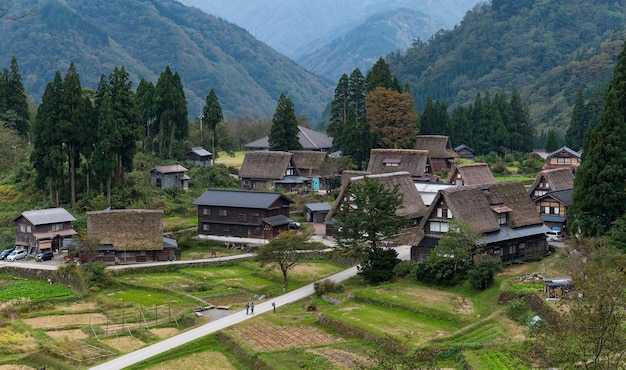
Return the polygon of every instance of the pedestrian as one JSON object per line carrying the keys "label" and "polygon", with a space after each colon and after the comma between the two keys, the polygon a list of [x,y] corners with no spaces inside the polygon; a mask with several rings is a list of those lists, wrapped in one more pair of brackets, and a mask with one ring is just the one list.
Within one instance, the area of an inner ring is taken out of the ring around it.
{"label": "pedestrian", "polygon": [[253,315],[254,313],[254,302],[252,302],[250,306],[250,314]]}
{"label": "pedestrian", "polygon": [[249,313],[250,306],[248,302],[247,301],[245,306],[246,310],[246,315],[250,314]]}
{"label": "pedestrian", "polygon": [[276,306],[275,302],[272,302],[273,311],[275,314],[276,310]]}

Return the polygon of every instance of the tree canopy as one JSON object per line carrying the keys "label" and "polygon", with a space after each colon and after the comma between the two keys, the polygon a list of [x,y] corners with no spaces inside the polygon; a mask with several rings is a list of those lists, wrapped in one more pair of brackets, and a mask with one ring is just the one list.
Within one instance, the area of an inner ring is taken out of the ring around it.
{"label": "tree canopy", "polygon": [[211,89],[209,93],[206,98],[202,119],[208,123],[209,127],[212,132],[212,152],[213,164],[215,164],[216,153],[215,149],[216,145],[216,128],[224,119],[221,107],[214,89]]}
{"label": "tree canopy", "polygon": [[417,114],[414,110],[414,103],[410,94],[406,93],[400,93],[394,90],[379,87],[367,94],[366,101],[366,116],[370,131],[375,139],[378,148],[399,149],[413,149],[418,131],[417,126]]}
{"label": "tree canopy", "polygon": [[276,110],[272,120],[272,124],[269,136],[269,144],[270,150],[277,151],[302,150],[302,146],[298,137],[299,130],[298,123],[294,110],[294,106],[290,99],[283,94],[281,94],[279,98]]}

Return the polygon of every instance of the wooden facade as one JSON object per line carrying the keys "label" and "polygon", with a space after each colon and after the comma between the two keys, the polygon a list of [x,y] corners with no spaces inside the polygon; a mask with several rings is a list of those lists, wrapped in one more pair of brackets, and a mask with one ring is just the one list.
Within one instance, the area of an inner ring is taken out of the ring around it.
{"label": "wooden facade", "polygon": [[198,235],[203,236],[216,236],[270,240],[281,232],[289,229],[289,223],[293,220],[289,219],[291,200],[276,192],[239,191],[223,190],[208,190],[192,203],[198,206]]}
{"label": "wooden facade", "polygon": [[158,166],[150,170],[151,178],[151,184],[159,188],[164,189],[176,187],[187,191],[189,178],[186,173],[188,169],[180,165],[169,165],[167,166]]}
{"label": "wooden facade", "polygon": [[575,172],[576,168],[580,165],[581,154],[567,147],[563,147],[547,155],[546,162],[544,166],[543,165],[543,170],[550,169],[563,168],[567,168]]}
{"label": "wooden facade", "polygon": [[29,255],[37,254],[38,252],[47,250],[56,251],[60,250],[62,246],[65,238],[70,238],[77,233],[72,229],[72,222],[77,220],[63,208],[52,208],[49,209],[26,211],[14,219],[16,238],[15,245],[26,249]]}

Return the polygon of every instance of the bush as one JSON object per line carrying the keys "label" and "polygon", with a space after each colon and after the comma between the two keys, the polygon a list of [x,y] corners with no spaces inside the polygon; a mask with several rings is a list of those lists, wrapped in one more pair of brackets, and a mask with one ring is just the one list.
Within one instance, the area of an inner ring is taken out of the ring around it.
{"label": "bush", "polygon": [[328,279],[322,280],[324,281],[314,283],[314,289],[317,296],[320,296],[331,293],[341,293],[345,291],[344,285],[340,283],[334,282]]}
{"label": "bush", "polygon": [[522,325],[527,325],[535,314],[528,306],[524,298],[516,298],[508,301],[507,306],[506,313],[509,318],[513,320]]}
{"label": "bush", "polygon": [[417,263],[413,261],[403,260],[396,265],[393,270],[393,273],[398,276],[405,276],[413,274],[417,268]]}
{"label": "bush", "polygon": [[469,283],[476,289],[485,289],[493,284],[494,276],[498,273],[502,271],[502,267],[500,261],[494,258],[485,256],[475,263],[473,267],[468,272]]}

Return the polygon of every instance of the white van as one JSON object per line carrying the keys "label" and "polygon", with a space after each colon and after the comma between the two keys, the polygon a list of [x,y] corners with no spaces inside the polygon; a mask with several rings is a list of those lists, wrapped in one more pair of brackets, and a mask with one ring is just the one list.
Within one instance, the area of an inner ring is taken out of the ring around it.
{"label": "white van", "polygon": [[548,242],[555,241],[562,241],[563,239],[562,235],[560,231],[551,230],[546,232],[545,231],[546,239]]}

